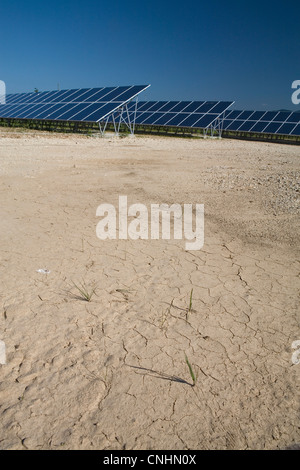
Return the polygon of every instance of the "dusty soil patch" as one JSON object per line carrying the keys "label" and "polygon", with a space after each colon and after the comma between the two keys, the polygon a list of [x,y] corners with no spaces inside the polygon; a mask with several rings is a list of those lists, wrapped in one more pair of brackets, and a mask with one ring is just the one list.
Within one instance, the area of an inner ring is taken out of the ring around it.
{"label": "dusty soil patch", "polygon": [[[299,365],[292,363],[292,342],[299,339],[299,147],[225,140],[201,140],[143,137],[121,139],[27,133],[20,136],[0,130],[1,263],[0,338],[6,343],[7,365],[0,365],[0,449],[279,449],[300,443],[299,402]],[[96,236],[96,207],[103,202],[117,205],[119,195],[128,195],[128,203],[205,203],[205,243],[202,251],[186,252],[183,240],[99,240]],[[97,289],[90,303],[82,300],[73,285],[82,281]],[[185,353],[197,374],[197,384],[192,388]],[[193,292],[193,310],[186,314],[192,288]],[[41,268],[50,270],[49,275],[36,272]]]}

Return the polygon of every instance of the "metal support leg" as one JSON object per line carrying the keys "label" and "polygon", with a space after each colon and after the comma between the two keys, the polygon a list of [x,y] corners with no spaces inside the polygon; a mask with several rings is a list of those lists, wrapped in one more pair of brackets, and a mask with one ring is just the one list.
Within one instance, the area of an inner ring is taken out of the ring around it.
{"label": "metal support leg", "polygon": [[[130,113],[128,108],[128,104],[123,105],[119,112],[118,119],[119,120],[118,125],[118,133],[120,128],[121,124],[125,124],[129,131],[131,135],[134,135],[135,120],[136,116],[137,106],[137,101],[136,99],[135,109],[134,113],[133,120],[130,119]],[[113,118],[114,120],[114,115]]]}
{"label": "metal support leg", "polygon": [[133,120],[130,119],[130,113],[128,107],[128,103],[121,106],[105,118],[106,120],[103,128],[100,121],[99,126],[101,136],[103,136],[109,120],[112,120],[113,125],[116,136],[119,136],[120,128],[121,124],[125,124],[129,131],[131,135],[134,135],[135,124],[137,109],[137,98],[136,101],[134,113]]}
{"label": "metal support leg", "polygon": [[136,98],[135,107],[134,116],[132,130],[133,128],[133,133],[134,135],[135,125],[136,117],[138,102],[138,97]]}
{"label": "metal support leg", "polygon": [[108,121],[108,117],[105,122],[103,128],[101,122],[99,122],[99,128],[101,135],[101,137],[104,137],[104,135],[107,125]]}

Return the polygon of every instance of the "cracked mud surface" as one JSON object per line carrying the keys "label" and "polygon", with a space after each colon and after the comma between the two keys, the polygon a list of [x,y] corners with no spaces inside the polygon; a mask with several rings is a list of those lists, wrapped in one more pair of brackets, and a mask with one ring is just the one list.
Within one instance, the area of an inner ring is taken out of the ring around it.
{"label": "cracked mud surface", "polygon": [[[224,140],[199,140],[148,137],[95,139],[86,137],[37,134],[19,136],[2,130],[0,137],[1,258],[0,337],[6,344],[7,364],[0,366],[0,449],[279,449],[295,446],[300,443],[299,392],[300,365],[292,362],[292,342],[300,339],[299,314],[299,148],[294,146]],[[128,204],[139,202],[149,207],[151,203],[205,203],[205,243],[200,251],[185,251],[185,240],[99,240],[96,236],[96,207],[103,202],[118,205],[118,195],[128,195]],[[73,283],[97,287],[90,302],[83,301]],[[185,354],[198,378],[194,387],[185,359]],[[40,268],[51,270],[49,274],[37,273]],[[192,308],[188,311],[192,288]]]}

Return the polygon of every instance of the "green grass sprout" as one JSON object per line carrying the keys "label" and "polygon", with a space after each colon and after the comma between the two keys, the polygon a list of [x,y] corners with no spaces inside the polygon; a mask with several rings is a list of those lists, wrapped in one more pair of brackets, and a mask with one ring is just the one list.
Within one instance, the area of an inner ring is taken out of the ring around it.
{"label": "green grass sprout", "polygon": [[96,288],[94,287],[88,287],[85,283],[81,283],[80,285],[75,284],[72,280],[73,286],[77,289],[81,296],[82,300],[84,300],[88,302],[90,302],[92,298],[95,293]]}
{"label": "green grass sprout", "polygon": [[190,295],[190,299],[188,311],[190,313],[192,310],[192,301],[193,289],[192,287]]}
{"label": "green grass sprout", "polygon": [[196,376],[193,370],[192,366],[189,361],[186,354],[185,355],[185,360],[188,366],[191,377],[193,382],[192,386],[195,386],[196,382]]}

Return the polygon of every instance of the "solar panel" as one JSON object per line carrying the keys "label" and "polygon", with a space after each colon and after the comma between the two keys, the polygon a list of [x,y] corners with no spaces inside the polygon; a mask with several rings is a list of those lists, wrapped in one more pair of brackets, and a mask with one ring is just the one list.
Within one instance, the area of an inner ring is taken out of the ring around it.
{"label": "solar panel", "polygon": [[11,94],[6,95],[6,105],[0,105],[0,118],[28,119],[49,120],[72,121],[98,122],[103,120],[106,116],[132,100],[150,85],[141,85],[139,86],[127,86],[107,87],[84,89],[73,89],[69,90]]}
{"label": "solar panel", "polygon": [[113,122],[113,113],[127,105],[127,111],[128,119],[137,124],[148,125],[207,129],[219,120],[223,120],[223,130],[256,133],[263,133],[300,136],[300,112],[282,111],[229,110],[234,102],[228,101],[142,101],[136,104],[132,100],[150,85],[132,86],[125,86],[90,88],[13,94],[6,95],[6,104],[0,104],[0,118],[87,122]]}
{"label": "solar panel", "polygon": [[128,107],[129,115],[132,120],[135,114],[135,124],[148,125],[165,126],[178,127],[207,128],[223,114],[233,103],[228,101],[221,102],[221,101],[142,101],[137,103],[137,109],[133,104]]}
{"label": "solar panel", "polygon": [[253,133],[265,133],[281,135],[300,135],[300,112],[278,111],[243,111],[233,110],[231,111],[226,111],[223,123],[223,130],[241,131],[245,131]]}

